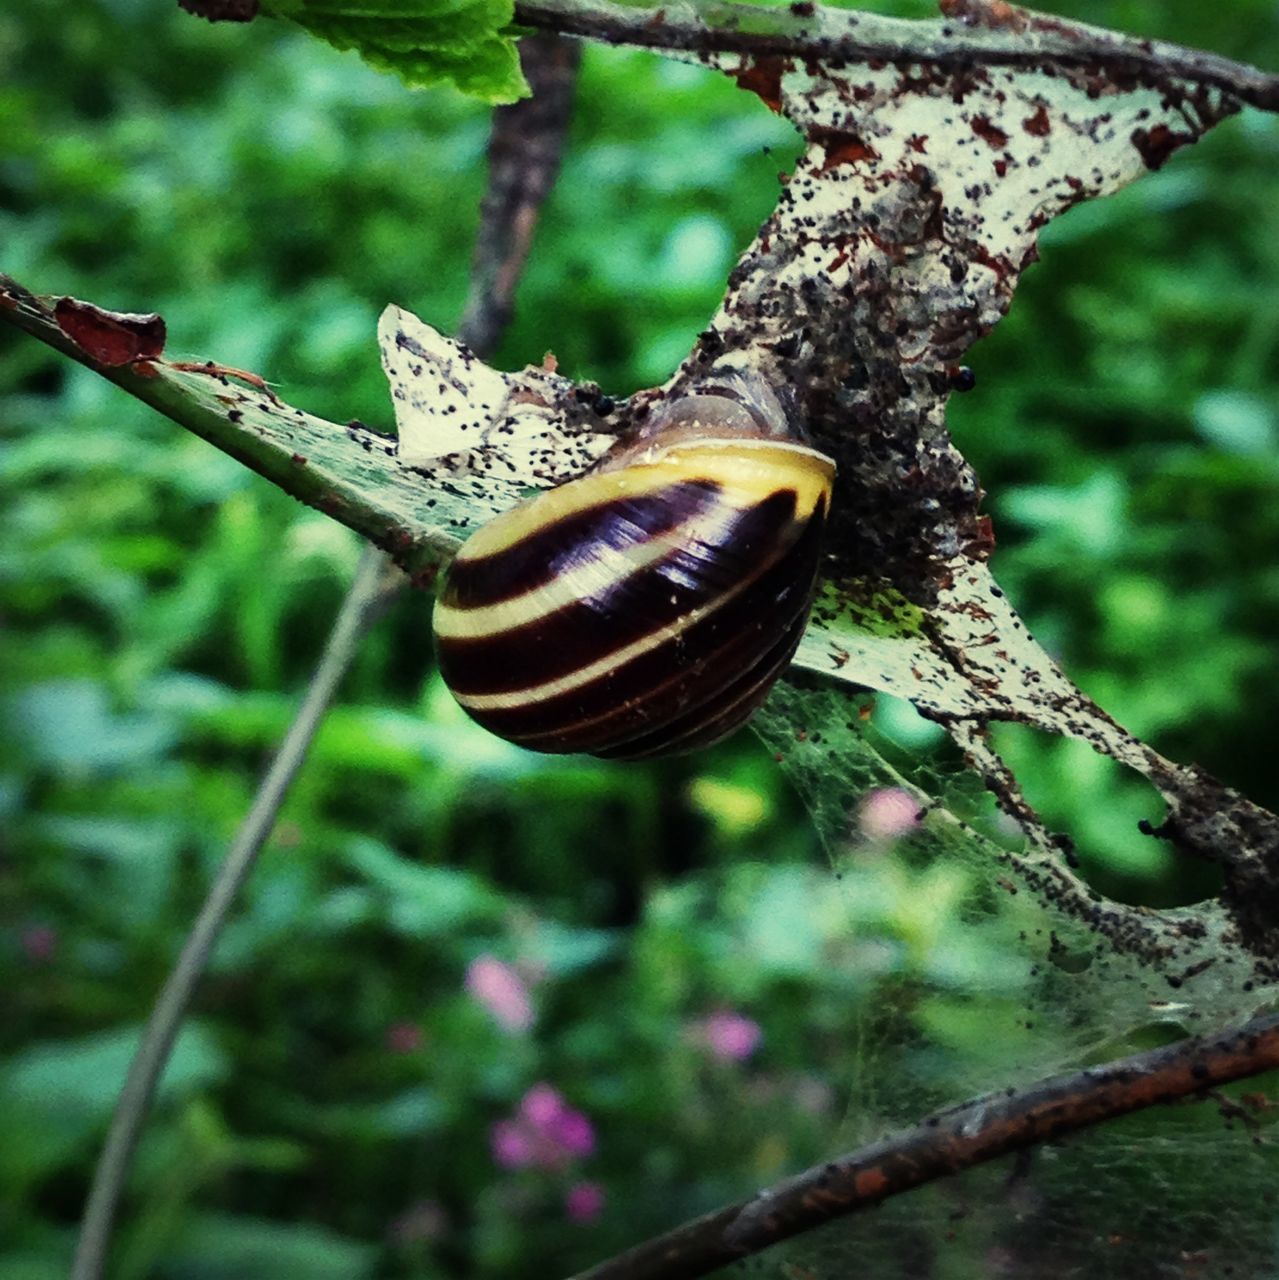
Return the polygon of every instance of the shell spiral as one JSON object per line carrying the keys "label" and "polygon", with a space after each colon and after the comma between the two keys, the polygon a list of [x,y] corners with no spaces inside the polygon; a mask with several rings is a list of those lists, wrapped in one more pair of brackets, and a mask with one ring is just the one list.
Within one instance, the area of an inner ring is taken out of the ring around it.
{"label": "shell spiral", "polygon": [[682,752],[714,743],[741,725],[760,704],[800,643],[814,592],[834,466],[824,455],[800,443],[733,436],[725,439],[681,439],[667,447],[653,446],[618,468],[596,471],[516,506],[479,529],[458,553],[435,605],[434,623],[441,673],[459,703],[477,722],[502,737],[536,751],[636,758]]}

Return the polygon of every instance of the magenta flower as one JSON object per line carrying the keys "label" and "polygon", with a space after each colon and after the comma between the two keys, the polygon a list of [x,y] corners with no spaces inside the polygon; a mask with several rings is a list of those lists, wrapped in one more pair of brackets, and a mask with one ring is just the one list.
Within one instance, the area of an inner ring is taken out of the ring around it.
{"label": "magenta flower", "polygon": [[902,788],[879,788],[866,793],[860,804],[857,821],[862,835],[868,840],[883,841],[894,839],[910,832],[919,825],[920,803]]}
{"label": "magenta flower", "polygon": [[565,1108],[564,1099],[554,1087],[545,1082],[541,1082],[527,1091],[519,1105],[519,1115],[535,1129],[546,1131],[555,1125]]}
{"label": "magenta flower", "polygon": [[583,1181],[576,1184],[570,1188],[565,1198],[565,1214],[572,1222],[589,1222],[598,1217],[603,1210],[606,1198],[602,1187],[595,1182]]}
{"label": "magenta flower", "polygon": [[755,1021],[731,1010],[722,1010],[709,1015],[701,1025],[702,1036],[714,1056],[725,1061],[743,1061],[754,1053],[762,1037],[762,1030]]}
{"label": "magenta flower", "polygon": [[535,1136],[527,1127],[514,1120],[504,1120],[493,1124],[490,1134],[490,1146],[494,1160],[501,1167],[510,1169],[524,1167],[535,1162],[537,1156]]}
{"label": "magenta flower", "polygon": [[595,1146],[595,1134],[589,1119],[582,1113],[568,1106],[557,1090],[545,1082],[532,1086],[521,1101],[514,1116],[496,1123],[490,1131],[490,1146],[495,1162],[504,1169],[532,1166],[555,1169],[563,1167],[573,1159],[591,1154]]}
{"label": "magenta flower", "polygon": [[527,1031],[533,1023],[534,1015],[528,987],[515,969],[487,953],[472,961],[466,970],[465,987],[469,994],[485,1007],[498,1023],[508,1032],[519,1033]]}
{"label": "magenta flower", "polygon": [[551,1131],[555,1142],[570,1156],[582,1157],[589,1156],[595,1149],[595,1135],[592,1125],[585,1115],[573,1109],[565,1108],[556,1119]]}

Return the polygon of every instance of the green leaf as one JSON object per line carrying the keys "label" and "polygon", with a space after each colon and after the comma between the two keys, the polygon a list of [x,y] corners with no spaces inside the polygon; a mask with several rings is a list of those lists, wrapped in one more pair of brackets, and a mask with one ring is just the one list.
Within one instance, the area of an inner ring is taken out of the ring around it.
{"label": "green leaf", "polygon": [[424,1137],[438,1134],[449,1124],[459,1120],[458,1106],[433,1089],[423,1085],[405,1089],[391,1096],[367,1101],[330,1101],[323,1106],[307,1112],[302,1122],[327,1141],[344,1144],[369,1144],[381,1140]]}
{"label": "green leaf", "polygon": [[[129,1027],[68,1041],[35,1043],[0,1065],[0,1113],[5,1116],[5,1142],[0,1143],[0,1187],[15,1198],[25,1188],[72,1160],[91,1138],[104,1128],[137,1045],[138,1031]],[[159,1088],[160,1099],[168,1100],[214,1084],[224,1077],[227,1063],[207,1030],[199,1023],[190,1023],[180,1032]]]}
{"label": "green leaf", "polygon": [[19,1253],[10,1253],[0,1259],[0,1280],[63,1280],[67,1273],[70,1259],[70,1247],[68,1246],[65,1257],[42,1252],[26,1251]]}
{"label": "green leaf", "polygon": [[[0,1087],[11,1102],[38,1103],[51,1111],[74,1112],[92,1123],[109,1116],[137,1046],[138,1031],[126,1027],[72,1041],[55,1041],[34,1044],[9,1060],[0,1071]],[[160,1097],[167,1098],[216,1083],[226,1071],[223,1056],[207,1030],[199,1023],[190,1023],[180,1032],[159,1087]]]}
{"label": "green leaf", "polygon": [[372,838],[353,836],[342,850],[345,860],[352,870],[386,893],[388,919],[395,929],[414,937],[443,935],[478,921],[499,916],[505,906],[501,897],[475,875],[454,868],[420,865],[402,858],[391,849]]}
{"label": "green leaf", "polygon": [[1226,390],[1214,390],[1203,393],[1195,405],[1193,413],[1196,429],[1203,438],[1224,452],[1248,456],[1266,456],[1272,453],[1275,440],[1275,415],[1272,406],[1261,398],[1246,392]]}
{"label": "green leaf", "polygon": [[557,978],[566,977],[594,967],[613,956],[618,950],[617,938],[613,930],[593,928],[573,927],[549,919],[540,921],[531,944],[532,950],[549,975]]}
{"label": "green leaf", "polygon": [[424,87],[448,81],[465,93],[493,103],[512,102],[529,94],[513,39],[507,32],[514,17],[512,0],[269,0],[263,10],[292,20],[339,49],[356,51],[375,68],[396,74],[411,87]]}
{"label": "green leaf", "polygon": [[59,771],[80,772],[141,766],[163,755],[174,740],[174,726],[164,717],[148,714],[116,714],[111,707],[104,686],[93,680],[61,679],[30,685],[13,695],[3,710],[13,735],[31,761]]}
{"label": "green leaf", "polygon": [[241,1277],[269,1275],[281,1280],[358,1280],[372,1273],[378,1247],[344,1237],[322,1227],[301,1223],[287,1225],[251,1217],[209,1213],[193,1217],[179,1238],[171,1255],[162,1260],[157,1275],[188,1280],[237,1280]]}

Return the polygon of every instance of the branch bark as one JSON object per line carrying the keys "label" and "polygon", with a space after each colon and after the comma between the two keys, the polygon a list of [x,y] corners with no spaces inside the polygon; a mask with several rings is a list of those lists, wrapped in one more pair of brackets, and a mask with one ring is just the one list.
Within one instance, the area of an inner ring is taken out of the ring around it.
{"label": "branch bark", "polygon": [[428,498],[418,477],[397,463],[395,438],[357,422],[340,424],[321,419],[252,388],[240,387],[219,365],[209,362],[204,371],[158,358],[119,366],[105,365],[63,332],[54,315],[53,299],[39,297],[10,277],[0,274],[0,318],[89,368],[307,504],[333,517],[382,548],[393,552],[398,563],[409,572],[428,575],[456,547],[457,539],[432,519]]}
{"label": "branch bark", "polygon": [[934,20],[907,20],[798,2],[779,9],[719,0],[684,0],[682,4],[648,8],[611,3],[607,0],[516,0],[516,21],[526,26],[603,42],[694,54],[727,53],[820,60],[835,64],[853,62],[926,63],[945,69],[980,67],[1036,68],[1053,64],[1075,68],[1092,67],[1112,75],[1155,83],[1177,78],[1217,88],[1260,110],[1279,111],[1279,76],[1209,53],[1166,42],[1147,40],[1018,8],[998,0],[941,0],[945,17]]}
{"label": "branch bark", "polygon": [[694,1280],[810,1229],[873,1206],[889,1198],[1001,1156],[1150,1107],[1201,1097],[1207,1090],[1279,1067],[1279,1015],[1269,1015],[1236,1028],[1051,1078],[1017,1092],[1002,1090],[931,1115],[912,1129],[807,1170],[753,1196],[685,1224],[575,1276],[572,1280]]}
{"label": "branch bark", "polygon": [[520,45],[522,66],[533,97],[515,105],[496,109],[489,149],[490,174],[472,268],[471,294],[458,330],[462,341],[481,355],[492,353],[511,316],[515,291],[544,202],[558,176],[580,60],[580,45],[549,33],[527,37]]}

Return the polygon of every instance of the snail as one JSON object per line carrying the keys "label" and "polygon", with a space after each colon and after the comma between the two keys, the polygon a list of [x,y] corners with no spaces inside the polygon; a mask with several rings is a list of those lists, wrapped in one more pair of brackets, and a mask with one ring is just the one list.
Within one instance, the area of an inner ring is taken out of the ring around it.
{"label": "snail", "polygon": [[746,722],[798,648],[814,593],[835,463],[803,441],[779,401],[761,381],[732,377],[724,384],[654,405],[638,437],[613,448],[589,473],[514,506],[477,530],[457,553],[435,604],[434,624],[441,676],[472,719],[505,739],[536,751],[631,759],[685,752],[715,743]]}

